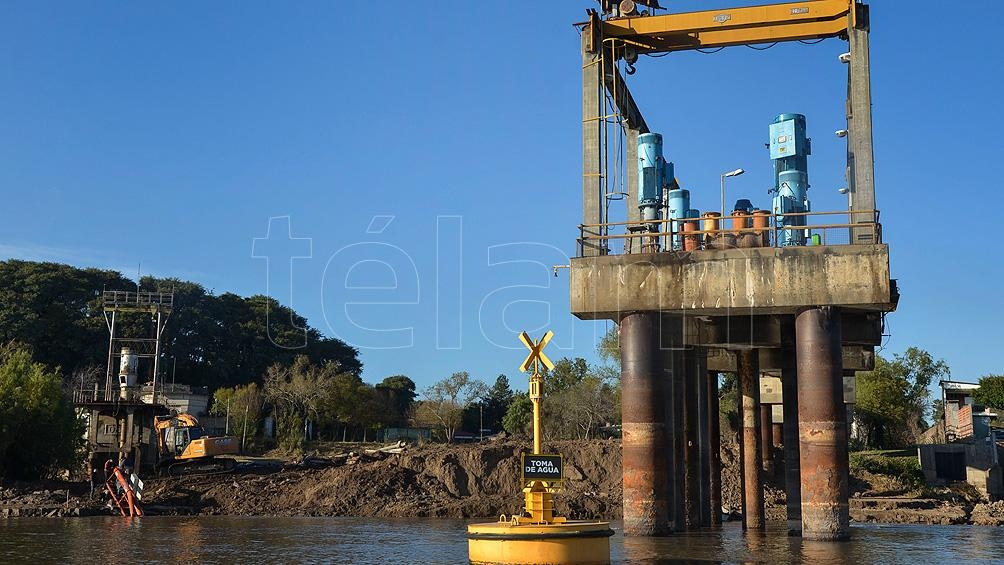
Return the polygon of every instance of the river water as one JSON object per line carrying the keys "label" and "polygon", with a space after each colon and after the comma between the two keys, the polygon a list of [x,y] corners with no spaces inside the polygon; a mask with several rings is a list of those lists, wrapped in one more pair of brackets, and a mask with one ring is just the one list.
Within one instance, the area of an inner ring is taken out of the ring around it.
{"label": "river water", "polygon": [[[101,563],[130,564],[161,562],[190,563],[348,563],[389,565],[399,563],[453,564],[466,562],[465,521],[434,519],[399,520],[340,518],[238,517],[147,517],[140,519],[97,517],[64,519],[24,518],[0,519],[0,563]],[[682,534],[660,539],[623,538],[615,521],[616,534],[611,540],[613,563],[651,563],[720,562],[897,564],[992,563],[1004,559],[1004,529],[970,526],[860,525],[853,527],[853,541],[838,543],[808,542],[785,536],[783,529],[773,530],[764,536],[744,536],[737,523],[726,524],[721,530]]]}

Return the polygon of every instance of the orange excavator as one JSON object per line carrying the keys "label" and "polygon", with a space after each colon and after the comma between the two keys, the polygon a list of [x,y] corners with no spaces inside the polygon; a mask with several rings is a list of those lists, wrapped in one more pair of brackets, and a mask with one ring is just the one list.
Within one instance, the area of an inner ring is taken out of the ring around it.
{"label": "orange excavator", "polygon": [[211,474],[232,472],[236,467],[236,460],[225,456],[238,454],[238,447],[236,439],[232,437],[209,437],[194,415],[182,413],[172,416],[156,416],[154,423],[157,434],[159,451],[158,472],[175,476],[183,475]]}

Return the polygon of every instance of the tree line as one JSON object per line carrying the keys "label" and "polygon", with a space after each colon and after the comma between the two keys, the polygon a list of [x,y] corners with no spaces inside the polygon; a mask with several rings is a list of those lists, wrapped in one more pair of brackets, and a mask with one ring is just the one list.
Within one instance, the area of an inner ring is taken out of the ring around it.
{"label": "tree line", "polygon": [[[146,276],[139,281],[139,290],[174,293],[174,309],[165,328],[160,380],[175,373],[178,382],[215,389],[261,381],[267,369],[275,363],[290,364],[301,354],[317,364],[336,363],[342,371],[360,374],[362,367],[357,351],[340,340],[324,336],[295,311],[266,296],[242,297],[232,293],[215,294],[197,283],[170,278],[157,278]],[[102,311],[101,294],[103,290],[137,290],[137,284],[116,271],[89,268],[84,269],[56,263],[9,260],[0,262],[0,343],[18,342],[33,348],[35,360],[69,375],[90,373],[95,366],[102,375],[107,364],[108,330]],[[120,335],[150,337],[153,330],[147,314],[119,315],[116,323]],[[148,364],[141,367],[141,380],[152,381],[152,367]]]}

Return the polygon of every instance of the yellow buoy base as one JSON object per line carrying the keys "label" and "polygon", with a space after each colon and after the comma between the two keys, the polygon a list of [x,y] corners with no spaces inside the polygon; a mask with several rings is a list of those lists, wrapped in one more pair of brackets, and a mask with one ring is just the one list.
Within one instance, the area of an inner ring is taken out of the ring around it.
{"label": "yellow buoy base", "polygon": [[526,565],[557,565],[562,564],[605,565],[610,563],[610,546],[609,539],[613,534],[608,522],[588,521],[567,521],[554,524],[531,524],[515,525],[510,522],[501,522],[474,524],[468,526],[469,561],[475,565],[501,564]]}

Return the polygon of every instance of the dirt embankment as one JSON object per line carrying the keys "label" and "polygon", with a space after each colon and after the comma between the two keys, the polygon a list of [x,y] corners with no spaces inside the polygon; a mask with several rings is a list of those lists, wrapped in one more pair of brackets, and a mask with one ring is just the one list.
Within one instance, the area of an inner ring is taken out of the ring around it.
{"label": "dirt embankment", "polygon": [[[355,459],[353,463],[321,469],[297,466],[274,467],[243,465],[233,474],[185,478],[147,478],[142,502],[148,514],[363,516],[382,517],[492,517],[519,511],[523,501],[519,483],[519,457],[529,448],[525,442],[498,441],[469,445],[429,445],[411,448],[380,460]],[[565,491],[556,497],[556,511],[571,518],[620,518],[622,494],[620,444],[618,440],[558,441],[545,446],[546,451],[564,455]],[[851,517],[857,521],[924,523],[970,523],[1004,525],[1004,502],[975,504],[960,500],[877,497],[877,490],[889,489],[881,477],[853,477],[854,496],[851,500]],[[109,513],[102,497],[90,498],[88,485],[77,483],[49,483],[29,485],[4,485],[0,490],[0,516],[73,516]],[[741,508],[738,457],[735,443],[725,442],[722,449],[724,511],[737,514]],[[765,474],[765,504],[768,520],[783,520],[786,515],[782,473]]]}
{"label": "dirt embankment", "polygon": [[[483,444],[458,446],[428,445],[389,456],[383,460],[322,469],[288,469],[268,474],[240,473],[191,479],[170,478],[147,481],[144,499],[145,507],[203,514],[257,515],[346,515],[388,517],[483,517],[518,511],[522,498],[519,482],[519,457],[527,449],[526,442],[487,442]],[[567,489],[556,499],[557,511],[571,517],[619,517],[622,493],[619,441],[571,442],[549,444],[548,451],[563,454]]]}

